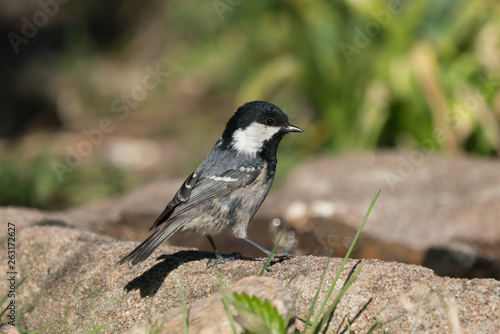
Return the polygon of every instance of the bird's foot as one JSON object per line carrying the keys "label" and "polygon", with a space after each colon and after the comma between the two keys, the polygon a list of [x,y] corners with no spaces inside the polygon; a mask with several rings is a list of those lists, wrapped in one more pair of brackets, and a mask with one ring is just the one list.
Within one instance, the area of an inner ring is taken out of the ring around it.
{"label": "bird's foot", "polygon": [[[282,253],[276,254],[274,254],[272,258],[270,260],[268,265],[272,265],[292,258],[295,257],[295,256],[286,252]],[[263,260],[264,265],[268,262],[269,256],[268,258]]]}
{"label": "bird's foot", "polygon": [[221,254],[217,252],[215,253],[216,257],[215,259],[209,259],[207,262],[207,268],[209,268],[215,265],[224,263],[228,261],[232,261],[243,258],[242,257],[242,256],[239,252],[235,252],[231,254]]}

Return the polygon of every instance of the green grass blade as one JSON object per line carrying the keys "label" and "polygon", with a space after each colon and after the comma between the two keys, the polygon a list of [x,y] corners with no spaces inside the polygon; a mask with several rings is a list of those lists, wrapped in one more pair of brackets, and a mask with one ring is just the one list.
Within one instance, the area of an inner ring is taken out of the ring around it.
{"label": "green grass blade", "polygon": [[[92,330],[86,334],[91,334],[98,333],[100,330],[109,325],[109,323],[105,323],[107,324],[102,325],[99,327],[93,330]],[[47,326],[42,328],[38,330],[36,331],[42,330],[46,328],[47,328]],[[36,333],[36,332],[32,332],[29,334],[33,334]],[[51,324],[52,325],[47,325],[49,326],[53,325]],[[53,324],[55,324],[54,322]]]}
{"label": "green grass blade", "polygon": [[380,193],[381,189],[379,188],[376,193],[372,201],[356,234],[340,266],[334,279],[316,316],[313,323],[311,330],[312,333],[315,333],[318,328],[320,318],[326,305],[340,276],[351,253],[358,238],[376,201]]}
{"label": "green grass blade", "polygon": [[278,246],[280,242],[282,237],[286,230],[286,225],[284,225],[284,227],[280,235],[271,252],[268,257],[268,258],[261,271],[259,274],[259,277],[263,275],[267,269],[269,265],[271,260],[273,257]]}
{"label": "green grass blade", "polygon": [[231,311],[231,301],[225,290],[221,279],[220,274],[216,266],[214,266],[215,275],[216,275],[220,289],[226,313],[228,317],[231,328],[233,334],[237,334],[236,330],[234,318]]}
{"label": "green grass blade", "polygon": [[184,333],[187,334],[189,333],[188,328],[188,318],[186,305],[185,294],[183,278],[183,270],[181,269],[179,278],[180,292],[180,297],[182,313],[183,317],[182,321],[184,330]]}
{"label": "green grass blade", "polygon": [[153,322],[151,318],[148,318],[146,332],[146,334],[160,334],[163,325],[163,321],[158,320],[154,322]]}
{"label": "green grass blade", "polygon": [[304,329],[304,333],[306,332],[308,327],[311,323],[310,322],[311,317],[317,302],[322,286],[324,280],[329,266],[329,264],[333,255],[333,250],[332,250],[329,255],[325,264],[322,274],[320,278],[319,285],[317,289],[314,297],[308,312],[308,314],[306,318],[305,328]]}
{"label": "green grass blade", "polygon": [[[349,313],[348,311],[347,313],[347,318],[346,316],[347,322],[347,333],[349,334],[351,333],[350,328]],[[321,325],[320,327],[322,327]]]}
{"label": "green grass blade", "polygon": [[293,313],[295,309],[296,303],[299,297],[299,293],[298,295],[297,293],[294,299],[291,307],[286,316],[284,320],[285,320],[285,328],[287,328],[289,323],[290,323],[291,318]]}
{"label": "green grass blade", "polygon": [[370,328],[367,332],[367,334],[370,334],[371,333],[378,328],[381,324],[379,322],[375,322]]}
{"label": "green grass blade", "polygon": [[[56,324],[58,322],[56,321],[52,323],[51,323],[40,328],[33,331],[30,331],[29,334],[35,334],[40,332]],[[93,331],[88,334],[95,333],[96,333],[96,331]],[[105,325],[101,326],[101,328],[107,325],[106,323]]]}
{"label": "green grass blade", "polygon": [[[344,285],[337,296],[336,297],[333,302],[322,317],[321,321],[318,327],[318,329],[322,328],[326,323],[327,319],[329,319],[331,315],[332,315],[340,300],[343,296],[347,290],[354,281],[360,272],[364,265],[365,264],[361,263],[354,273],[353,273],[349,279]],[[348,330],[349,328],[349,317],[347,317],[347,318]]]}
{"label": "green grass blade", "polygon": [[[16,284],[16,290],[21,286],[26,279],[28,277],[24,277],[20,282]],[[0,305],[4,304],[5,302],[8,298],[8,294],[7,292],[0,302]],[[3,309],[3,310],[0,314],[0,318],[3,317],[3,316],[8,309],[8,306]]]}

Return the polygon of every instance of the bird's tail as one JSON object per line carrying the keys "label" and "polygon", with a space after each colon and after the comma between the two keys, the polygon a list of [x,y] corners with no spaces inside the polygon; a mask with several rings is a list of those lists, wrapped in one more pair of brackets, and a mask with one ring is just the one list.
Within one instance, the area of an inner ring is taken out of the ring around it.
{"label": "bird's tail", "polygon": [[174,233],[179,230],[181,226],[181,222],[173,220],[167,225],[162,226],[138,246],[134,250],[117,262],[118,266],[128,261],[131,261],[132,265],[136,265],[138,263],[143,261],[149,257],[152,253],[162,242],[168,238]]}

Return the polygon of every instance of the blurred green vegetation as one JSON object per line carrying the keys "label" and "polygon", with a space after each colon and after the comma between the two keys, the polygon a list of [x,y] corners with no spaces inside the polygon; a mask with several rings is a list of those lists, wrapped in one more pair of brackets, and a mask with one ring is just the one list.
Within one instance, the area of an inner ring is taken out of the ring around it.
{"label": "blurred green vegetation", "polygon": [[[64,35],[62,51],[53,58],[51,83],[67,128],[77,132],[96,127],[102,117],[110,117],[118,129],[109,136],[130,136],[173,139],[192,155],[186,170],[194,168],[208,151],[220,134],[224,123],[236,107],[247,101],[261,99],[275,103],[288,113],[292,122],[306,131],[299,136],[288,136],[279,150],[278,176],[309,155],[319,152],[336,152],[385,148],[423,149],[427,152],[465,152],[492,156],[500,153],[500,2],[491,0],[481,1],[397,1],[330,1],[324,0],[256,1],[218,0],[201,2],[173,0],[156,4],[130,0],[105,4],[95,1],[68,4],[64,7],[67,29]],[[11,160],[1,167],[2,204],[12,204],[59,207],[126,190],[119,172],[107,167],[78,168],[62,183],[58,182],[51,168],[44,165],[44,157],[27,164]],[[141,83],[149,68],[157,67],[170,74],[157,88],[147,91],[147,96],[137,104],[123,120],[112,109],[113,102]],[[103,25],[88,23],[94,12],[103,13]],[[106,30],[105,23],[113,21],[113,29]]]}
{"label": "blurred green vegetation", "polygon": [[498,122],[500,118],[500,3],[495,1],[474,2],[463,0],[450,2],[418,1],[297,1],[244,2],[232,7],[230,1],[214,1],[211,5],[219,4],[220,23],[209,16],[210,8],[198,8],[186,2],[171,2],[167,12],[167,31],[175,32],[177,48],[185,52],[166,51],[165,57],[185,68],[205,73],[213,80],[214,91],[231,90],[237,97],[237,105],[252,99],[271,100],[295,113],[305,110],[312,114],[302,145],[307,152],[349,150],[399,146],[416,149],[426,140],[433,140],[435,150],[476,152],[482,154],[499,153],[500,137]]}
{"label": "blurred green vegetation", "polygon": [[96,199],[109,197],[121,193],[126,190],[132,185],[130,180],[126,180],[122,171],[107,163],[97,161],[81,166],[78,170],[66,174],[60,181],[51,164],[59,158],[46,154],[42,154],[37,157],[24,160],[19,160],[12,156],[4,158],[0,166],[0,206],[28,206],[47,209],[61,209],[69,206],[82,204]]}
{"label": "blurred green vegetation", "polygon": [[[190,140],[195,128],[203,139],[207,123],[224,122],[230,111],[246,101],[260,99],[272,101],[289,113],[296,123],[308,124],[306,134],[291,144],[304,155],[320,151],[370,150],[379,147],[401,147],[408,148],[429,147],[429,139],[436,151],[463,151],[489,155],[498,154],[500,143],[500,3],[496,1],[477,1],[458,0],[453,2],[413,1],[326,1],[240,1],[218,0],[205,2],[177,1],[150,7],[148,19],[138,18],[139,23],[101,57],[64,56],[62,73],[74,73],[71,81],[89,108],[99,116],[109,115],[111,101],[128,89],[103,83],[113,70],[100,74],[95,64],[107,64],[124,78],[124,73],[130,68],[129,88],[140,82],[145,66],[157,66],[171,74],[161,87],[150,92],[134,116],[150,123],[153,133],[174,133],[184,140]],[[92,76],[84,74],[89,68],[96,70]],[[95,45],[87,35],[85,45]]]}

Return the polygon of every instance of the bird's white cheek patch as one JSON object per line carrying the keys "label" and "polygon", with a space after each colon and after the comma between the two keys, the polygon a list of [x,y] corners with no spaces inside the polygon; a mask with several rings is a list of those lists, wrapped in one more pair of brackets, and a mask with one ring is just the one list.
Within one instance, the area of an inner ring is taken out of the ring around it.
{"label": "bird's white cheek patch", "polygon": [[245,129],[241,129],[237,130],[233,133],[233,138],[232,145],[234,149],[241,153],[245,153],[251,155],[256,155],[261,148],[264,142],[270,139],[279,131],[280,131],[280,127],[274,127],[268,126],[258,123],[253,123]]}

